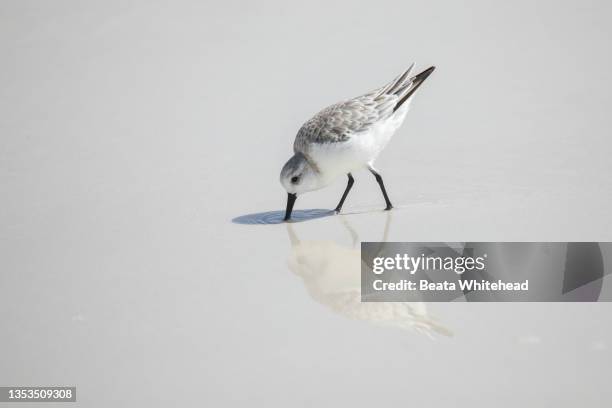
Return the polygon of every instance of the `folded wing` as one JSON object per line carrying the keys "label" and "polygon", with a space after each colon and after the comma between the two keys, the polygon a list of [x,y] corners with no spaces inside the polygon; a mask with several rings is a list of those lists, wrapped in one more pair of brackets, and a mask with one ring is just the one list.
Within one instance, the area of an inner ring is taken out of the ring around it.
{"label": "folded wing", "polygon": [[371,129],[375,124],[392,116],[403,104],[407,102],[428,75],[433,71],[433,67],[411,78],[410,73],[414,65],[413,63],[409,68],[385,86],[361,96],[335,104],[322,110],[303,125],[295,139],[294,148],[296,152],[305,152],[311,143],[325,144],[343,142],[348,140],[353,136]]}

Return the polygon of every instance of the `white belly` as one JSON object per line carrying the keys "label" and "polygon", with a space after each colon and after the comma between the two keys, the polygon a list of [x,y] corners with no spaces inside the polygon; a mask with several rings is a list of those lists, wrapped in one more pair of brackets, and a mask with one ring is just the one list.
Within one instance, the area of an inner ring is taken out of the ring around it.
{"label": "white belly", "polygon": [[309,150],[309,154],[320,170],[324,185],[331,183],[337,177],[373,164],[380,153],[386,146],[395,132],[403,122],[407,111],[407,107],[399,110],[392,116],[385,121],[375,125],[368,131],[352,135],[350,139],[345,142],[321,144],[312,145]]}

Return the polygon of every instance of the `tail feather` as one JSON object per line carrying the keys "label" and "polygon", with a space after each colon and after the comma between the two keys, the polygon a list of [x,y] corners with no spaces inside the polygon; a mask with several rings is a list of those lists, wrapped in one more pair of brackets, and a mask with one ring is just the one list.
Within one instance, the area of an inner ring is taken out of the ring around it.
{"label": "tail feather", "polygon": [[413,62],[413,64],[409,65],[411,66],[401,74],[391,83],[389,89],[385,92],[388,94],[396,94],[400,88],[401,89],[409,80],[408,77],[413,68],[415,64]]}
{"label": "tail feather", "polygon": [[[435,67],[433,66],[407,80],[405,78],[400,82],[398,87],[396,82],[393,87],[394,91],[393,94],[399,97],[399,100],[396,104],[393,110],[394,112],[398,110],[414,93],[431,73],[434,71]],[[410,71],[408,70],[400,77],[403,77]]]}
{"label": "tail feather", "polygon": [[402,83],[406,78],[412,70],[415,64],[413,62],[406,70],[395,78],[381,89],[378,91],[378,95],[393,94],[397,89],[403,85]]}

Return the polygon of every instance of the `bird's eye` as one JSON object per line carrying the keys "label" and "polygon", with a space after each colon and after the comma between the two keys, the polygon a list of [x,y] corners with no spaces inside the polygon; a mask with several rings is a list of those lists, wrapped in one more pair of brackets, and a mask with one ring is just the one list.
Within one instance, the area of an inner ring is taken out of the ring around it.
{"label": "bird's eye", "polygon": [[296,184],[299,180],[299,176],[293,176],[291,179],[291,183],[294,184]]}

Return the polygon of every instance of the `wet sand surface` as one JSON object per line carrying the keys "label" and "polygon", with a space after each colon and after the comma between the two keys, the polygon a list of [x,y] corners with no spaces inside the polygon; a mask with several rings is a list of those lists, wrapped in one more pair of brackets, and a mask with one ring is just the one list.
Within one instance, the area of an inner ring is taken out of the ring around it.
{"label": "wet sand surface", "polygon": [[[198,2],[162,6],[122,2],[85,5],[78,2],[30,3],[8,1],[0,18],[2,133],[0,144],[0,305],[2,311],[0,385],[77,385],[78,407],[179,406],[384,406],[388,405],[498,407],[534,406],[601,407],[609,405],[612,354],[611,304],[470,304],[360,304],[359,299],[359,241],[612,241],[610,140],[611,63],[607,50],[609,4],[602,2],[587,8],[576,2],[548,5],[542,2],[495,6],[484,3],[415,5],[382,2],[364,8],[340,3],[211,5]],[[280,223],[286,198],[277,178],[301,123],[324,106],[378,87],[415,59],[419,69],[435,63],[437,69],[416,96],[406,121],[377,163],[396,209],[387,214],[375,179],[366,171],[357,173],[342,216],[331,213],[344,189],[344,178],[324,190],[298,198],[294,223]]]}

